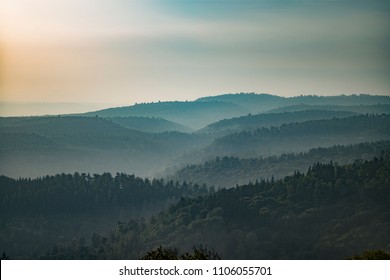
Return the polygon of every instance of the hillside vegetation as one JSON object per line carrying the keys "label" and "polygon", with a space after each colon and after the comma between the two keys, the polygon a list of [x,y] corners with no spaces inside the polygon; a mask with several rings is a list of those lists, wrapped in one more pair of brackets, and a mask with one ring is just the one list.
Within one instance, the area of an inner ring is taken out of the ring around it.
{"label": "hillside vegetation", "polygon": [[367,161],[344,166],[337,166],[331,163],[312,165],[306,174],[296,173],[280,180],[262,181],[230,189],[223,189],[209,195],[190,199],[183,199],[149,220],[135,220],[118,224],[118,228],[105,235],[94,235],[90,238],[80,239],[57,246],[43,258],[74,259],[138,259],[148,251],[161,246],[188,251],[195,244],[201,244],[216,251],[224,259],[343,259],[363,251],[379,248],[389,250],[390,238],[388,234],[390,227],[389,205],[390,201],[390,184],[388,176],[390,169],[390,158],[387,152],[382,157]]}
{"label": "hillside vegetation", "polygon": [[369,160],[376,156],[380,156],[383,151],[390,150],[390,141],[381,141],[372,143],[363,143],[345,146],[339,145],[328,148],[314,148],[307,152],[301,153],[293,153],[276,156],[252,158],[224,157],[218,157],[212,160],[199,164],[192,164],[176,171],[171,171],[171,175],[166,176],[168,179],[173,180],[184,181],[218,187],[233,187],[264,179],[281,178],[287,175],[292,175],[295,171],[305,172],[313,163],[327,163],[331,161],[340,165],[354,162],[356,159]]}
{"label": "hillside vegetation", "polygon": [[205,153],[209,155],[220,155],[246,157],[275,155],[285,153],[306,151],[311,148],[320,147],[329,147],[333,145],[342,145],[358,143],[367,141],[390,140],[390,115],[360,115],[346,118],[323,120],[314,120],[302,122],[297,122],[284,124],[278,127],[264,128],[251,131],[243,131],[230,134],[216,139],[213,144],[207,147]]}
{"label": "hillside vegetation", "polygon": [[[243,129],[250,127],[261,127],[256,129],[216,133],[184,133],[176,131],[152,133],[130,129],[107,119],[96,117],[44,117],[22,118],[0,118],[0,173],[12,177],[33,177],[59,173],[85,173],[122,172],[144,176],[154,176],[161,173],[168,167],[179,168],[192,163],[210,160],[216,157],[234,156],[240,158],[264,157],[289,153],[305,152],[312,148],[386,140],[390,139],[390,122],[389,115],[354,115],[350,117],[334,118],[339,113],[317,112],[308,112],[291,113],[263,115],[266,117],[246,117],[238,120]],[[316,118],[320,116],[333,118],[298,122],[298,119]],[[287,123],[278,126],[264,127],[266,122],[282,123],[284,119]]]}
{"label": "hillside vegetation", "polygon": [[204,186],[174,183],[173,181],[166,182],[155,179],[151,180],[138,178],[133,175],[117,174],[113,177],[110,173],[92,175],[75,173],[76,174],[60,174],[33,179],[13,179],[0,175],[0,210],[2,214],[0,218],[0,247],[14,258],[35,258],[43,253],[61,241],[66,241],[96,232],[105,232],[116,225],[118,221],[123,221],[139,217],[147,217],[162,210],[183,197],[198,196],[208,194],[208,189]]}
{"label": "hillside vegetation", "polygon": [[198,131],[198,133],[208,133],[220,135],[229,134],[234,132],[255,130],[264,127],[268,128],[273,127],[277,127],[285,123],[302,122],[312,120],[322,120],[336,118],[343,118],[357,115],[356,113],[345,111],[308,110],[307,110],[305,111],[301,111],[277,113],[264,113],[262,114],[242,116],[237,118],[227,119],[211,124]]}
{"label": "hillside vegetation", "polygon": [[219,101],[205,102],[164,102],[140,104],[124,107],[112,108],[84,114],[84,116],[115,117],[132,117],[136,116],[143,117],[151,117],[162,118],[170,121],[175,122],[192,129],[198,129],[218,120],[239,116],[246,113],[246,110],[240,106],[236,104]]}
{"label": "hillside vegetation", "polygon": [[16,177],[33,177],[66,172],[102,173],[108,171],[113,173],[117,172],[136,173],[144,176],[148,175],[193,145],[199,145],[204,142],[198,137],[177,132],[165,132],[156,137],[154,134],[127,128],[112,121],[95,117],[36,117],[0,118],[0,174]]}
{"label": "hillside vegetation", "polygon": [[112,117],[107,119],[113,122],[123,126],[130,129],[147,132],[155,133],[159,133],[172,131],[185,132],[191,132],[191,129],[177,123],[165,120],[166,119],[151,117]]}
{"label": "hillside vegetation", "polygon": [[[242,93],[240,94],[226,94],[200,98],[194,101],[190,101],[182,102],[178,101],[172,102],[159,102],[138,104],[131,106],[112,108],[86,113],[85,116],[114,117],[127,117],[131,116],[150,117],[157,117],[172,121],[196,130],[218,121],[250,114],[257,114],[287,106],[298,105],[320,106],[352,106],[356,110],[355,106],[361,106],[357,112],[362,114],[371,113],[390,113],[390,112],[374,111],[367,105],[390,104],[390,96],[377,96],[364,94],[358,95],[318,96],[311,96],[283,97],[267,94]],[[334,110],[326,107],[319,110]],[[349,111],[346,107],[341,111]],[[320,108],[312,108],[316,110]],[[307,108],[302,110],[308,110]]]}

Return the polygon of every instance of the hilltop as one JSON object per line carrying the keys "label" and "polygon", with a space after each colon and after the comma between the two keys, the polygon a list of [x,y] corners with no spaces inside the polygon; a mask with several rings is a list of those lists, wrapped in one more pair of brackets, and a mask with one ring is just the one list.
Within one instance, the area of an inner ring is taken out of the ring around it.
{"label": "hilltop", "polygon": [[[283,110],[282,108],[289,106],[349,106],[356,113],[354,106],[361,106],[358,113],[372,113],[374,108],[366,106],[390,104],[390,96],[369,95],[365,94],[355,95],[323,96],[309,96],[283,97],[267,94],[241,93],[239,94],[225,94],[200,98],[193,101],[178,101],[160,102],[136,104],[132,106],[128,106],[112,108],[85,113],[84,116],[115,117],[149,117],[162,118],[177,123],[195,130],[200,129],[212,123],[222,120],[252,114],[258,114],[273,110]],[[320,109],[323,110],[333,110],[334,107]],[[347,107],[340,111],[350,111]],[[387,106],[384,110],[388,110]]]}

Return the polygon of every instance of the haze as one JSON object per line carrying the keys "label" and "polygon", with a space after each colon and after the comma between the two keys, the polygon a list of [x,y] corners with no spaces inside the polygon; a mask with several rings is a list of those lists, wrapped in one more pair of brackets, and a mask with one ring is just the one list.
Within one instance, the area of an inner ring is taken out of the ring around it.
{"label": "haze", "polygon": [[135,1],[113,0],[73,0],[61,1],[39,0],[2,0],[0,6],[0,102],[56,102],[130,104],[162,100],[192,100],[202,96],[233,92],[264,92],[286,96],[305,94],[332,95],[341,94],[366,93],[390,95],[390,30],[389,1],[348,1],[293,1],[213,0],[205,1],[151,0]]}

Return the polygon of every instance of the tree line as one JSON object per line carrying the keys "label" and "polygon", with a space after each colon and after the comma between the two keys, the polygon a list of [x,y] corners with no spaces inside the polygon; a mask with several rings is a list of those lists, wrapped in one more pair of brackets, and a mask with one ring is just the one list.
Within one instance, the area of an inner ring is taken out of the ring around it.
{"label": "tree line", "polygon": [[342,166],[332,163],[317,163],[310,167],[306,174],[298,172],[282,179],[263,180],[229,189],[221,189],[213,193],[198,197],[181,199],[166,210],[148,219],[141,219],[118,223],[116,228],[105,234],[94,234],[90,237],[75,239],[68,243],[59,244],[41,257],[59,259],[137,259],[158,248],[177,248],[182,251],[189,251],[193,246],[202,245],[215,251],[223,259],[344,259],[367,250],[381,250],[389,251],[390,238],[388,234],[390,227],[390,184],[389,180],[390,168],[390,152],[386,153],[369,161],[358,161],[352,164]]}

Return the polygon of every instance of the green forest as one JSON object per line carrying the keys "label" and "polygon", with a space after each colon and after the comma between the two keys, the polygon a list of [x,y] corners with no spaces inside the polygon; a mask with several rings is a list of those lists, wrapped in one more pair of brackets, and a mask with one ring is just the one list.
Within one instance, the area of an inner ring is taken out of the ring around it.
{"label": "green forest", "polygon": [[390,150],[390,141],[379,141],[377,142],[365,143],[346,145],[337,145],[327,148],[313,148],[306,152],[282,154],[277,156],[243,158],[228,156],[220,157],[197,164],[188,165],[178,170],[173,170],[171,175],[167,177],[171,180],[186,181],[194,183],[218,187],[233,187],[262,179],[281,178],[287,175],[291,175],[297,171],[304,172],[315,162],[326,163],[333,161],[342,164],[352,163],[357,159],[363,159],[367,160],[379,155],[384,150]]}
{"label": "green forest", "polygon": [[159,246],[189,250],[196,245],[202,245],[213,249],[224,259],[343,259],[368,249],[389,249],[390,212],[388,206],[390,202],[390,184],[388,176],[390,169],[390,155],[387,151],[379,158],[343,166],[332,164],[316,164],[309,168],[306,174],[298,173],[279,180],[265,180],[229,189],[221,189],[204,196],[193,198],[183,198],[164,211],[152,216],[148,221],[144,219],[121,223],[107,235],[94,234],[88,238],[84,237],[59,245],[40,257],[46,259],[137,259]]}
{"label": "green forest", "polygon": [[0,209],[2,214],[1,218],[0,247],[6,247],[6,251],[15,257],[26,257],[34,251],[49,248],[64,239],[115,226],[117,221],[140,217],[147,217],[160,211],[181,198],[197,196],[208,194],[209,190],[204,186],[194,185],[170,181],[141,179],[133,175],[117,174],[113,177],[110,173],[92,175],[75,173],[76,174],[60,174],[34,179],[12,179],[4,176],[0,177],[1,190],[0,188],[1,200]]}
{"label": "green forest", "polygon": [[[63,174],[34,179],[13,179],[1,176],[1,234],[2,246],[9,256],[19,258],[66,259],[137,259],[160,246],[188,251],[195,246],[211,247],[222,259],[343,259],[365,250],[383,249],[389,250],[390,211],[388,206],[390,202],[390,151],[382,150],[379,157],[342,166],[332,162],[314,164],[304,173],[298,172],[280,179],[260,180],[232,188],[209,188],[203,186],[159,180],[151,181],[124,174],[111,175]],[[112,228],[108,233],[101,230],[101,226]],[[114,218],[127,220],[113,222]],[[149,212],[145,219],[145,211]]]}

